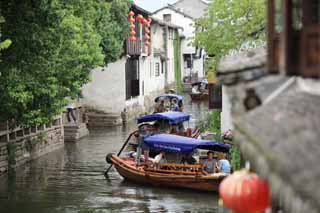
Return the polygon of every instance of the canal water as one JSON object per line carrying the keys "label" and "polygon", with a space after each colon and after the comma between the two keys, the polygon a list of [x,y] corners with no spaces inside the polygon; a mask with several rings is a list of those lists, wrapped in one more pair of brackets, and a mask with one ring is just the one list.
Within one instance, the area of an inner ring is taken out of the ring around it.
{"label": "canal water", "polygon": [[[223,212],[222,208],[218,206],[218,199],[217,195],[210,193],[197,192],[189,190],[162,188],[138,185],[130,182],[125,181],[119,176],[115,170],[111,170],[108,180],[103,175],[103,171],[106,165],[105,160],[106,153],[117,152],[128,135],[135,127],[135,125],[129,125],[126,127],[117,127],[100,130],[91,131],[89,136],[83,139],[77,143],[67,144],[61,149],[46,155],[32,162],[18,168],[14,173],[0,178],[0,213],[51,213],[66,212],[70,213],[77,212]],[[208,108],[206,103],[192,103],[186,99],[185,110],[193,115],[190,125],[194,125],[196,120],[205,118]]]}

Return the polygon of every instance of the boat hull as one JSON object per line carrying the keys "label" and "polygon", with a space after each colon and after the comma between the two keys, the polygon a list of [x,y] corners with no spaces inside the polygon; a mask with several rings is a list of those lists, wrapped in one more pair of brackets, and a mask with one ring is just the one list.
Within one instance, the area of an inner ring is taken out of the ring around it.
{"label": "boat hull", "polygon": [[207,93],[202,93],[196,94],[190,93],[189,96],[190,94],[191,100],[195,101],[206,100],[210,99],[209,98],[209,94]]}
{"label": "boat hull", "polygon": [[196,190],[205,191],[217,192],[219,187],[220,182],[222,181],[223,177],[217,177],[198,175],[200,176],[192,175],[188,175],[164,174],[153,172],[144,171],[142,168],[137,168],[133,166],[127,165],[121,161],[121,159],[113,155],[112,160],[115,167],[118,172],[124,179],[135,182],[141,184],[146,184],[156,186],[162,186],[176,188],[183,188]]}

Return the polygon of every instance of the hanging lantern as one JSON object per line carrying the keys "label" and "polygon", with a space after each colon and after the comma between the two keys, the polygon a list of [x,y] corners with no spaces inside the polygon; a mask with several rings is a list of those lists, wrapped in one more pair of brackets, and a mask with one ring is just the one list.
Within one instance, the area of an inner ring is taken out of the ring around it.
{"label": "hanging lantern", "polygon": [[225,206],[229,208],[237,213],[244,213],[261,212],[267,209],[270,205],[270,196],[268,184],[266,181],[261,179],[257,174],[251,173],[246,170],[243,170],[236,172],[224,179],[221,183],[219,187],[219,192]]}
{"label": "hanging lantern", "polygon": [[137,14],[136,20],[140,23],[142,23],[143,19],[144,19],[142,15],[140,13],[138,16]]}
{"label": "hanging lantern", "polygon": [[150,34],[150,30],[147,28],[145,28],[145,32],[146,34]]}
{"label": "hanging lantern", "polygon": [[135,42],[136,41],[136,37],[134,36],[132,36],[128,39],[132,42]]}
{"label": "hanging lantern", "polygon": [[147,21],[150,25],[152,21],[152,20],[149,16],[147,19]]}
{"label": "hanging lantern", "polygon": [[132,23],[136,22],[135,21],[135,20],[132,16],[130,19],[129,17],[129,22]]}
{"label": "hanging lantern", "polygon": [[136,32],[134,31],[130,31],[130,36],[132,37],[136,35]]}
{"label": "hanging lantern", "polygon": [[128,16],[132,16],[131,17],[135,15],[136,14],[132,11],[131,10],[128,14]]}
{"label": "hanging lantern", "polygon": [[130,24],[130,29],[131,31],[135,29],[135,25],[133,24],[134,23]]}
{"label": "hanging lantern", "polygon": [[144,41],[149,41],[150,39],[150,37],[147,33],[144,38],[146,40]]}
{"label": "hanging lantern", "polygon": [[147,19],[143,18],[142,23],[144,26],[147,26],[148,22]]}
{"label": "hanging lantern", "polygon": [[149,47],[150,46],[150,42],[146,41],[148,42],[145,42],[145,46]]}

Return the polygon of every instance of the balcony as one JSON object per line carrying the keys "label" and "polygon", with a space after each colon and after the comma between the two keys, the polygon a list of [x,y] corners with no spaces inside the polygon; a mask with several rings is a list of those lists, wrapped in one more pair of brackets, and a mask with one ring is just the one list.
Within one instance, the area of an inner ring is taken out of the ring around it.
{"label": "balcony", "polygon": [[139,39],[136,40],[138,41],[130,41],[128,38],[126,41],[126,54],[129,55],[134,56],[138,56],[142,55],[143,56],[147,56],[151,54],[151,46],[147,47],[143,44],[146,44]]}
{"label": "balcony", "polygon": [[140,39],[138,39],[135,41],[131,41],[128,39],[126,39],[126,53],[127,55],[136,56],[140,56],[142,52],[142,48],[141,50],[142,43]]}

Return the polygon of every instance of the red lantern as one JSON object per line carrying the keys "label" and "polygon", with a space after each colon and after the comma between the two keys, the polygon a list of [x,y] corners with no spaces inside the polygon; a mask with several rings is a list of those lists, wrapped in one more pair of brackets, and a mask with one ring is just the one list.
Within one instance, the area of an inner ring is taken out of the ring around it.
{"label": "red lantern", "polygon": [[131,10],[128,14],[128,16],[132,16],[131,17],[135,15],[136,14],[132,11]]}
{"label": "red lantern", "polygon": [[145,42],[145,46],[150,46],[150,44],[147,40],[147,42]]}
{"label": "red lantern", "polygon": [[132,23],[130,26],[130,30],[134,30],[135,29],[135,25]]}
{"label": "red lantern", "polygon": [[146,40],[144,41],[149,41],[150,39],[150,37],[147,33],[144,38]]}
{"label": "red lantern", "polygon": [[137,14],[136,20],[141,23],[142,23],[143,19],[144,19],[142,15],[140,13],[138,16]]}
{"label": "red lantern", "polygon": [[146,26],[148,23],[148,22],[145,18],[142,20],[142,24]]}
{"label": "red lantern", "polygon": [[152,20],[149,16],[147,19],[147,20],[150,25],[152,21]]}
{"label": "red lantern", "polygon": [[136,35],[136,32],[134,31],[130,31],[130,33],[131,37]]}
{"label": "red lantern", "polygon": [[146,34],[150,34],[150,30],[147,28],[146,27],[145,32]]}
{"label": "red lantern", "polygon": [[136,41],[136,37],[135,36],[131,36],[129,40],[132,42],[135,42]]}
{"label": "red lantern", "polygon": [[129,22],[132,23],[136,22],[135,21],[135,19],[131,17],[130,19],[129,17]]}
{"label": "red lantern", "polygon": [[246,170],[242,170],[237,172],[236,172],[224,179],[221,183],[219,188],[219,192],[225,206],[235,211],[235,213],[247,213],[260,212],[266,210],[270,205],[270,196],[268,184],[265,180],[263,180],[257,175],[253,173],[250,173]]}

